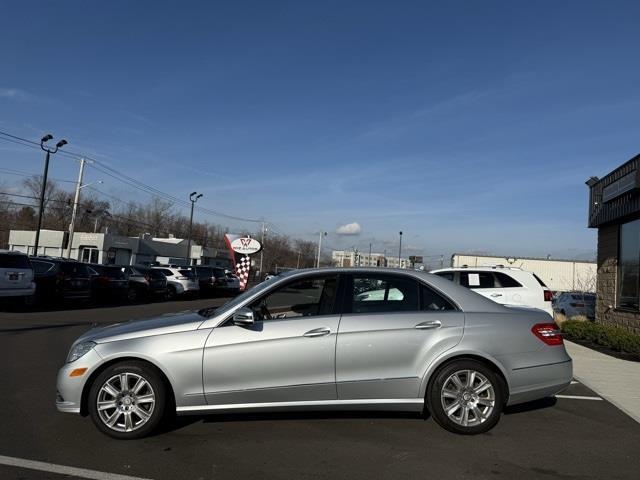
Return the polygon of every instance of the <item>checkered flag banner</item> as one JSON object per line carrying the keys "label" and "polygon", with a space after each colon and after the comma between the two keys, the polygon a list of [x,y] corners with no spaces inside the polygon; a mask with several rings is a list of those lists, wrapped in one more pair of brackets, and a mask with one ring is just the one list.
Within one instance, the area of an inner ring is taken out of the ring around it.
{"label": "checkered flag banner", "polygon": [[244,291],[248,282],[251,264],[250,256],[246,255],[241,257],[239,261],[235,266],[235,274],[239,277],[240,283],[240,290]]}

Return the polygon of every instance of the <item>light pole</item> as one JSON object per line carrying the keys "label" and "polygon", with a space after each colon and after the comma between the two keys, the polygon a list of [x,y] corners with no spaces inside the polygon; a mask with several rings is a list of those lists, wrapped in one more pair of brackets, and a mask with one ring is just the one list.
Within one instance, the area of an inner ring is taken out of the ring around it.
{"label": "light pole", "polygon": [[63,139],[56,144],[55,149],[50,149],[45,147],[45,143],[54,138],[50,133],[42,137],[40,144],[41,149],[45,151],[46,153],[45,163],[43,175],[41,192],[39,202],[39,210],[37,227],[35,235],[34,250],[34,255],[38,254],[39,239],[42,222],[44,207],[44,200],[46,189],[50,156],[51,154],[55,154],[58,150],[60,148],[67,144],[67,141]]}
{"label": "light pole", "polygon": [[204,195],[195,191],[190,194],[191,207],[190,220],[188,234],[187,253],[187,257],[188,265],[191,265],[191,240],[192,230],[193,216],[194,208],[196,201]]}
{"label": "light pole", "polygon": [[401,268],[401,260],[402,242],[402,237],[403,233],[401,230],[399,233],[399,245],[398,264],[398,268]]}
{"label": "light pole", "polygon": [[319,235],[318,250],[316,266],[316,268],[319,268],[320,266],[321,253],[322,243],[323,236],[327,236],[327,232],[321,231],[320,231]]}
{"label": "light pole", "polygon": [[80,167],[78,179],[76,186],[74,201],[71,220],[69,227],[69,235],[66,254],[66,258],[70,258],[75,226],[75,222],[77,213],[77,209],[79,204],[80,192],[81,189],[96,183],[101,184],[104,182],[101,180],[84,185],[82,184],[84,168],[86,161],[83,157],[80,161]]}

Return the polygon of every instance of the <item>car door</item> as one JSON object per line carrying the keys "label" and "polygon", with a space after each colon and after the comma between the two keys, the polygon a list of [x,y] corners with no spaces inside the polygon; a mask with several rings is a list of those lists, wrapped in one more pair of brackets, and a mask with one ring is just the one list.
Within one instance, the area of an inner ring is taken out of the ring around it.
{"label": "car door", "polygon": [[340,324],[336,349],[336,381],[339,400],[366,399],[415,399],[419,396],[420,386],[428,365],[439,355],[459,342],[463,332],[464,314],[456,309],[454,304],[432,288],[407,275],[365,273],[351,275],[346,278],[344,311]]}
{"label": "car door", "polygon": [[[494,272],[495,286],[501,288],[504,295],[504,302],[498,302],[511,305],[538,306],[541,302],[543,298],[542,294],[538,300],[534,299],[531,291],[511,276],[502,272]],[[539,289],[534,293],[538,293]]]}
{"label": "car door", "polygon": [[464,286],[492,300],[497,303],[503,304],[507,304],[507,297],[505,291],[496,281],[492,271],[459,271],[459,281],[460,285]]}
{"label": "car door", "polygon": [[207,402],[214,405],[329,400],[336,400],[335,373],[335,346],[340,316],[336,300],[338,284],[338,274],[293,279],[286,284],[266,293],[249,306],[254,312],[256,322],[250,326],[236,326],[230,319],[213,330],[205,345],[203,363],[203,384]]}

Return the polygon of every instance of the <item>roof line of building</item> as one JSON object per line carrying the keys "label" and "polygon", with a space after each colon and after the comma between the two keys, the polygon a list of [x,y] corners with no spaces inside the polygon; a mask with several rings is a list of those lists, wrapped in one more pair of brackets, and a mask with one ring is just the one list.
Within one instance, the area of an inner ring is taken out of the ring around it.
{"label": "roof line of building", "polygon": [[504,258],[506,261],[509,257],[515,259],[515,261],[522,260],[529,260],[552,261],[562,262],[579,263],[596,263],[596,259],[590,260],[564,259],[555,258],[539,257],[525,257],[513,256],[491,255],[480,254],[464,253],[453,253],[451,257],[453,259],[454,256],[466,256],[484,258]]}

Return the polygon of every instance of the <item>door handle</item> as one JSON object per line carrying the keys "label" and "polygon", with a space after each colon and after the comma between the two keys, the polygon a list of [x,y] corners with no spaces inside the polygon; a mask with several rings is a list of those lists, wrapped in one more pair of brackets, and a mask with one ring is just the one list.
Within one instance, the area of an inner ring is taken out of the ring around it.
{"label": "door handle", "polygon": [[490,295],[492,297],[501,297],[502,295],[503,294],[495,293]]}
{"label": "door handle", "polygon": [[303,334],[303,336],[308,337],[319,337],[329,335],[331,332],[329,328],[323,327],[319,327],[321,328],[314,329],[307,332]]}
{"label": "door handle", "polygon": [[442,324],[440,320],[437,320],[433,321],[428,321],[417,324],[417,325],[413,328],[421,330],[432,329],[440,328]]}

